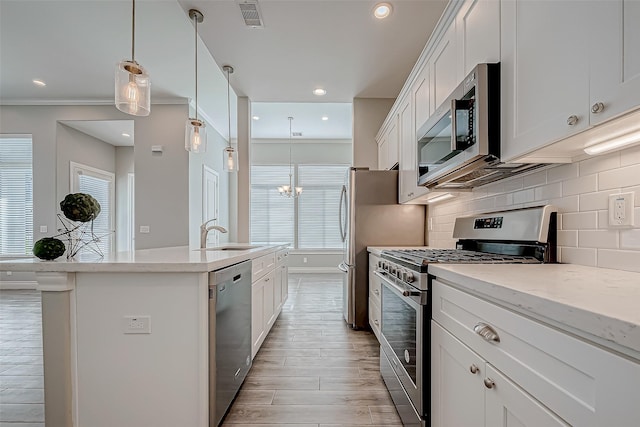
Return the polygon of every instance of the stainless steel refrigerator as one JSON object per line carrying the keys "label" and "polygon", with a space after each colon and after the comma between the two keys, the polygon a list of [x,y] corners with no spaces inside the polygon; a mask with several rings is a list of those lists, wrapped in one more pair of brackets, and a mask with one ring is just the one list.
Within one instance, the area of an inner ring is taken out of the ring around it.
{"label": "stainless steel refrigerator", "polygon": [[343,310],[345,320],[353,329],[368,328],[368,246],[423,246],[425,241],[425,207],[421,205],[398,204],[398,171],[372,171],[367,168],[349,168],[341,194],[339,215],[341,236],[343,243],[343,260],[338,268],[344,273],[343,284]]}

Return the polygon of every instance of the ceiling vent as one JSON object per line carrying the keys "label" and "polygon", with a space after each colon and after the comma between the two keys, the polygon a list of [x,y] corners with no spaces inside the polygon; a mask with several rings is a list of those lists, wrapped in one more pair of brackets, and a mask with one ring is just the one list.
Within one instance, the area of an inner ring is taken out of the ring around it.
{"label": "ceiling vent", "polygon": [[293,131],[292,136],[296,137],[300,137],[302,136],[302,132],[294,132]]}
{"label": "ceiling vent", "polygon": [[246,26],[248,26],[251,28],[263,28],[264,26],[261,15],[260,9],[257,0],[246,0],[237,3],[240,9]]}

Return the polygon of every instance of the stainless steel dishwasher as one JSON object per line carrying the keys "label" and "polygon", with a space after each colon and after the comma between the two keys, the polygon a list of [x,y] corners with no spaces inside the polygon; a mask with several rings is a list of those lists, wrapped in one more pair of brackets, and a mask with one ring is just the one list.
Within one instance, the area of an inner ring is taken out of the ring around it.
{"label": "stainless steel dishwasher", "polygon": [[209,423],[210,427],[218,426],[232,402],[243,382],[251,366],[251,260],[209,273]]}

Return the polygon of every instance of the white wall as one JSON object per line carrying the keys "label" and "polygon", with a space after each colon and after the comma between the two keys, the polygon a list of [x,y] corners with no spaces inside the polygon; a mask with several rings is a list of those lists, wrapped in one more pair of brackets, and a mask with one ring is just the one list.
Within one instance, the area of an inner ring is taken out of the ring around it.
{"label": "white wall", "polygon": [[[454,218],[463,215],[546,204],[556,205],[559,209],[558,251],[561,262],[640,272],[640,146],[612,154],[590,158],[576,163],[557,166],[530,174],[487,185],[446,202],[430,206],[428,216],[433,219],[433,230],[429,232],[429,245],[436,247],[454,247],[455,241],[452,237]],[[635,229],[610,229],[607,224],[608,195],[622,192],[635,192]]]}
{"label": "white wall", "polygon": [[116,225],[116,251],[126,250],[128,241],[130,237],[128,234],[127,223],[130,214],[129,199],[128,176],[131,173],[135,173],[134,165],[135,161],[133,147],[127,147],[121,146],[116,148]]}
{"label": "white wall", "polygon": [[353,166],[360,167],[368,167],[373,170],[378,169],[378,158],[377,145],[375,137],[387,116],[395,100],[394,98],[353,98]]}

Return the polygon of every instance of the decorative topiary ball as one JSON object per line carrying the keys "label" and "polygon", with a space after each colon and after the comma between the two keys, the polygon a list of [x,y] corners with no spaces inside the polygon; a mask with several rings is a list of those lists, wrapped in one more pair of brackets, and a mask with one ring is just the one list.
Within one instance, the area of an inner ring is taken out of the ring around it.
{"label": "decorative topiary ball", "polygon": [[73,221],[86,222],[90,221],[96,218],[101,211],[101,207],[97,200],[90,195],[83,193],[74,193],[72,194],[68,194],[62,202],[60,202],[60,207],[65,217]]}
{"label": "decorative topiary ball", "polygon": [[62,255],[65,251],[65,245],[60,239],[47,237],[39,240],[34,244],[33,250],[33,254],[37,257],[44,260],[53,260],[57,258]]}

